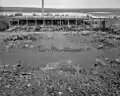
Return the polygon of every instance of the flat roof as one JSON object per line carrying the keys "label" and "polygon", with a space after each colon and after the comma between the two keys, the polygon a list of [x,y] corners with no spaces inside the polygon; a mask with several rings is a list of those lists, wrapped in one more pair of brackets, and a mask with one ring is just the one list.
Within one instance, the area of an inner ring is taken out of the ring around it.
{"label": "flat roof", "polygon": [[39,16],[14,16],[16,17],[12,17],[12,19],[44,19],[42,18],[47,19],[87,19],[87,17],[83,16],[43,16],[45,17]]}
{"label": "flat roof", "polygon": [[[67,19],[71,19],[75,20],[73,19],[86,20],[90,20],[90,19],[84,16],[43,16],[45,17],[39,16],[16,16],[12,17],[13,22],[15,20],[25,20],[29,19],[30,20],[37,20],[35,19],[39,20],[43,20],[44,19],[49,20],[56,19],[54,20],[60,19],[64,19],[62,20]],[[92,18],[97,20],[100,19],[107,19],[105,18],[97,17],[99,18],[96,17],[94,17]]]}

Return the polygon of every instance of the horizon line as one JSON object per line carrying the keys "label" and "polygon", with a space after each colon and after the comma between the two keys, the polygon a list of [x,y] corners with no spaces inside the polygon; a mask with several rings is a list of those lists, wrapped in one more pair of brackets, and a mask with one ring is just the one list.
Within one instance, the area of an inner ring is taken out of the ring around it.
{"label": "horizon line", "polygon": [[[120,8],[108,8],[110,7],[106,8],[102,7],[104,8],[99,8],[97,7],[98,8],[93,7],[95,8],[68,8],[70,7],[66,8],[61,8],[63,7],[59,8],[56,8],[52,7],[54,8],[50,7],[46,7],[44,6],[45,9],[48,9],[46,8],[51,9],[120,9]],[[41,8],[43,7],[39,7],[27,6],[0,6],[0,7],[4,7],[2,8],[6,7],[7,9],[7,7],[16,8],[14,7],[21,8]]]}

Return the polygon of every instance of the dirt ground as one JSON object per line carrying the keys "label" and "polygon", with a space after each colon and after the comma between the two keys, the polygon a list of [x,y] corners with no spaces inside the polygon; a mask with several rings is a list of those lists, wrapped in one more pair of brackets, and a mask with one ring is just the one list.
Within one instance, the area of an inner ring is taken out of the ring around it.
{"label": "dirt ground", "polygon": [[[109,39],[104,36],[100,35],[102,33],[90,33],[87,35],[75,35],[69,34],[63,35],[63,33],[46,33],[42,33],[39,35],[37,35],[37,40],[31,39],[27,41],[25,37],[23,35],[17,37],[17,40],[14,36],[9,39],[4,39],[4,42],[2,41],[3,37],[6,38],[5,36],[10,37],[5,33],[1,35],[0,52],[0,63],[6,66],[0,66],[0,96],[120,96],[119,90],[120,86],[119,82],[120,80],[120,70],[119,72],[120,65],[120,61],[119,40],[114,40],[117,38]],[[61,49],[66,47],[70,47],[71,49],[75,49],[79,48],[85,50],[76,51],[63,51],[55,50],[49,51],[50,48]],[[103,48],[98,49],[99,43],[106,44]],[[40,50],[40,44],[47,50],[42,52]],[[7,64],[11,64],[13,66],[5,65]],[[26,46],[26,41],[28,47],[21,47]],[[24,37],[23,39],[20,39],[21,36]],[[40,39],[41,36],[45,38]],[[34,34],[32,37],[36,37]],[[30,40],[34,40],[31,43]],[[104,58],[108,56],[108,59]],[[19,60],[24,62],[18,62]],[[32,66],[28,66],[29,63]],[[110,58],[112,60],[107,60]],[[90,50],[86,50],[87,48]],[[30,47],[29,45],[30,42]]]}
{"label": "dirt ground", "polygon": [[[96,43],[92,43],[90,42],[88,37],[80,35],[78,36],[74,36],[70,34],[66,36],[63,36],[63,33],[52,33],[47,32],[44,36],[47,36],[52,37],[50,36],[56,37],[53,39],[46,40],[48,39],[41,40],[38,40],[31,43],[35,46],[39,46],[37,45],[43,44],[47,47],[49,48],[51,44],[59,48],[64,46],[71,46],[72,48],[83,47],[87,46],[91,49],[90,50],[86,50],[79,52],[40,52],[36,49],[38,48],[29,48],[25,49],[15,48],[11,49],[10,52],[0,52],[0,63],[3,64],[13,64],[20,60],[24,61],[24,64],[29,64],[33,67],[38,67],[45,64],[61,60],[72,60],[73,63],[85,68],[89,68],[93,66],[97,57],[102,57],[106,56],[110,58],[116,57],[120,55],[119,48],[114,48],[102,50],[98,51],[95,47],[96,46],[92,46]],[[7,33],[2,33],[0,37],[2,41],[3,35],[4,37],[8,35]],[[0,46],[1,48],[2,46],[2,45]],[[10,32],[9,34],[11,35]],[[42,32],[41,34],[43,34]],[[119,42],[118,40],[117,42]],[[92,36],[92,33],[91,34]]]}

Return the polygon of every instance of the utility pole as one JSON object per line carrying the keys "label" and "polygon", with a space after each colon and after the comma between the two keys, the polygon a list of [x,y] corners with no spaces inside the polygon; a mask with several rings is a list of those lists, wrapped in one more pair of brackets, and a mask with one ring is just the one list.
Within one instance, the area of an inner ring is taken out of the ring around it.
{"label": "utility pole", "polygon": [[43,27],[45,25],[44,14],[44,0],[42,0],[42,13],[43,23]]}
{"label": "utility pole", "polygon": [[42,0],[42,15],[44,18],[44,0]]}

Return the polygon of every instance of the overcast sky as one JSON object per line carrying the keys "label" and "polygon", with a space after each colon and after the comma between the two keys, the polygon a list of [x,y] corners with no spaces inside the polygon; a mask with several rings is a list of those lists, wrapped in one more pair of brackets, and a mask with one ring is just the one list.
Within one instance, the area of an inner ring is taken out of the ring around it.
{"label": "overcast sky", "polygon": [[[48,8],[120,8],[120,0],[44,0],[45,2],[45,7]],[[42,0],[0,0],[0,6],[13,6],[28,7],[41,7],[41,4]]]}

